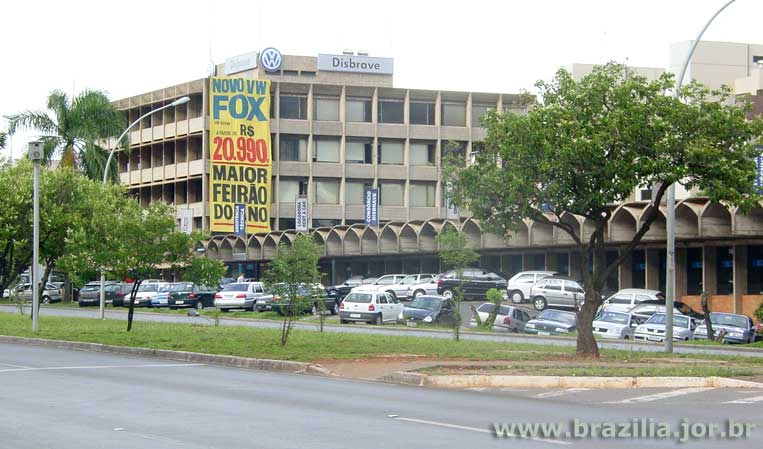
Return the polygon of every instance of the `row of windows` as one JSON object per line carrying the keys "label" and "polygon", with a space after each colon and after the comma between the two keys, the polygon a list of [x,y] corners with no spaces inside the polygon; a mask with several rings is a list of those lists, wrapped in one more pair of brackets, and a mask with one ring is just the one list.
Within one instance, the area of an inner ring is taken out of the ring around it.
{"label": "row of windows", "polygon": [[[307,96],[282,94],[279,98],[279,117],[285,119],[307,120]],[[345,122],[372,122],[372,100],[367,98],[360,98],[348,97],[345,103]],[[380,123],[404,124],[404,101],[400,99],[378,99],[377,120]],[[313,119],[320,121],[340,121],[340,100],[336,98],[315,97],[314,102],[314,110]],[[435,102],[411,101],[409,111],[409,124],[424,125],[435,125]],[[454,103],[446,102],[441,104],[442,126],[466,126],[467,107],[465,103]],[[485,115],[489,109],[495,109],[495,105],[476,104],[472,106],[471,126],[479,126],[481,117]],[[273,110],[270,116],[274,116]]]}
{"label": "row of windows", "polygon": [[[279,160],[284,161],[297,161],[306,162],[308,154],[308,137],[304,135],[281,135],[279,146]],[[344,162],[372,164],[374,154],[373,138],[347,138],[345,142],[345,151]],[[405,164],[405,140],[397,139],[379,140],[376,150],[376,162],[380,164]],[[315,137],[312,160],[318,162],[340,162],[340,151],[341,139],[337,137]],[[435,162],[436,143],[432,141],[410,141],[408,148],[409,164],[413,165],[434,166]],[[465,155],[466,142],[447,143],[444,153],[454,152]]]}
{"label": "row of windows", "polygon": [[[340,204],[340,191],[341,182],[337,179],[313,179],[312,201],[316,204]],[[426,182],[410,182],[408,189],[408,207],[435,207],[436,183]],[[379,193],[379,205],[384,206],[404,206],[405,190],[405,183],[396,181],[380,181],[378,185]],[[277,185],[277,196],[280,203],[293,203],[296,197],[307,194],[307,180],[281,178]],[[372,187],[372,181],[353,181],[347,180],[344,185],[344,203],[348,205],[361,205],[365,203],[365,189]]]}

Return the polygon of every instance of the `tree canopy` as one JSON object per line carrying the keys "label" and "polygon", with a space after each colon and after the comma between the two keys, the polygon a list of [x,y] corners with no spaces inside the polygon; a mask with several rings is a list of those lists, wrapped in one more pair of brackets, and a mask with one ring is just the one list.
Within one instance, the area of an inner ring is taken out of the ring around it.
{"label": "tree canopy", "polygon": [[[761,200],[754,187],[755,171],[754,157],[760,154],[754,143],[763,133],[760,120],[747,121],[747,105],[728,102],[728,90],[711,91],[695,83],[684,86],[676,99],[665,93],[674,86],[673,75],[665,74],[653,82],[627,71],[623,65],[611,63],[597,68],[579,82],[562,69],[551,82],[538,82],[539,101],[524,115],[491,111],[484,119],[487,132],[484,148],[469,167],[462,168],[451,162],[445,169],[455,205],[466,208],[489,229],[502,234],[511,233],[526,218],[546,223],[570,235],[582,260],[580,276],[584,282],[586,291],[585,303],[579,312],[578,354],[598,356],[598,349],[591,330],[591,323],[596,310],[602,303],[601,292],[608,276],[639,243],[659,214],[658,206],[647,208],[633,239],[621,247],[621,257],[607,266],[604,255],[606,225],[616,204],[626,201],[637,188],[656,186],[653,205],[659,206],[670,183],[678,183],[689,189],[696,189],[713,201],[719,201],[748,210]],[[591,234],[580,235],[580,229],[561,219],[567,212],[583,218],[590,224]]]}

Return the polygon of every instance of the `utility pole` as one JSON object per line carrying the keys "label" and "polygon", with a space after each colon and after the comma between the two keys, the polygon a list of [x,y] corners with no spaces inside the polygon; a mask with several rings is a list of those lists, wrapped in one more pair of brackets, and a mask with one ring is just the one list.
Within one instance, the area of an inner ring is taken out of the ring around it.
{"label": "utility pole", "polygon": [[33,163],[33,252],[31,273],[32,277],[32,329],[35,333],[39,331],[39,285],[40,281],[39,264],[39,189],[40,163],[43,156],[42,142],[30,142],[28,146],[28,157]]}

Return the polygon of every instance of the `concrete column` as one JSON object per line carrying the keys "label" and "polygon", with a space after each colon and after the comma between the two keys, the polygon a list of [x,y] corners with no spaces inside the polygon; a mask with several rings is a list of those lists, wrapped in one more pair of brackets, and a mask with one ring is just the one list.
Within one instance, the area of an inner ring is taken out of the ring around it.
{"label": "concrete column", "polygon": [[632,287],[632,254],[629,254],[623,261],[620,265],[618,269],[618,279],[619,289],[630,288]]}
{"label": "concrete column", "polygon": [[659,289],[659,279],[660,275],[659,271],[660,267],[659,262],[659,250],[647,249],[645,252],[645,260],[646,264],[645,275],[645,287],[648,289],[652,289],[656,290]]}
{"label": "concrete column", "polygon": [[675,253],[675,278],[676,282],[675,287],[675,299],[679,299],[683,296],[687,295],[688,284],[687,281],[687,248],[676,248]]}
{"label": "concrete column", "polygon": [[747,278],[748,280],[747,271],[748,245],[735,245],[733,248],[733,279],[734,313],[742,314],[742,297],[747,293],[748,287]]}
{"label": "concrete column", "polygon": [[702,271],[702,286],[704,291],[711,296],[717,294],[717,248],[712,246],[706,246],[703,248]]}

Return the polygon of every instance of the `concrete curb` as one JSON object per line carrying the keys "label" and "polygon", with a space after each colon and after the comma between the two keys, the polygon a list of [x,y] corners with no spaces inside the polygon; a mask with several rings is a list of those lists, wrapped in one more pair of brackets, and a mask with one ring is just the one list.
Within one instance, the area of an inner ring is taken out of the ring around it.
{"label": "concrete curb", "polygon": [[327,376],[337,376],[333,372],[317,364],[301,362],[279,360],[250,358],[234,356],[197,353],[192,352],[108,345],[96,343],[79,342],[10,336],[0,336],[0,343],[8,343],[47,346],[64,349],[69,349],[125,355],[159,358],[178,361],[219,365],[268,371]]}
{"label": "concrete curb", "polygon": [[698,387],[713,388],[763,388],[763,383],[754,382],[720,377],[603,377],[537,376],[483,375],[429,375],[407,372],[395,372],[378,379],[387,382],[426,387],[453,389],[478,388],[579,388],[602,389],[651,388],[694,388]]}

